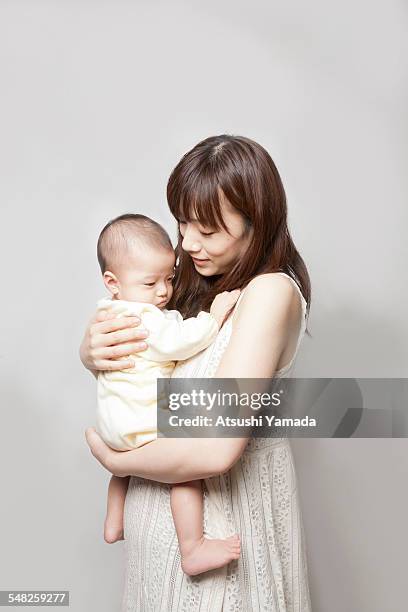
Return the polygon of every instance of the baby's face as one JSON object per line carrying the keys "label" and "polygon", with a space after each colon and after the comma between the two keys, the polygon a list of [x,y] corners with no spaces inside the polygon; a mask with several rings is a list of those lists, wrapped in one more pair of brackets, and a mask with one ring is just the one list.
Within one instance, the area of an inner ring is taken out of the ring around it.
{"label": "baby's face", "polygon": [[116,295],[117,298],[128,301],[135,301],[149,303],[163,309],[170,300],[173,292],[172,280],[174,275],[175,257],[174,251],[161,248],[146,247],[142,249],[138,249],[138,252],[126,257],[124,264],[120,267],[120,272],[117,276],[119,281],[119,291]]}

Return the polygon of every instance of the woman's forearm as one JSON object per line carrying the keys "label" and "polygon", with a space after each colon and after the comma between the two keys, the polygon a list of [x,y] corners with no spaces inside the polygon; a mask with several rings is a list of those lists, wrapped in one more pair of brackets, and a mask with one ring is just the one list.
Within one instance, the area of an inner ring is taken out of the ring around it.
{"label": "woman's forearm", "polygon": [[208,478],[227,471],[239,457],[248,440],[244,439],[221,438],[179,439],[161,438],[147,444],[140,448],[125,452],[115,453],[111,459],[111,464],[107,466],[109,470],[116,475],[121,476],[131,475],[166,483],[186,482],[192,480]]}

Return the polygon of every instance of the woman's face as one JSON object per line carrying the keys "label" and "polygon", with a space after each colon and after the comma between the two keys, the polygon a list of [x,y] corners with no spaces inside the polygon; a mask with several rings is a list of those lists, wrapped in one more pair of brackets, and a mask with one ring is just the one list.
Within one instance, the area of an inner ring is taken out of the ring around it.
{"label": "woman's face", "polygon": [[228,232],[221,228],[219,230],[203,226],[196,218],[192,217],[189,221],[179,220],[180,232],[183,238],[182,247],[192,258],[196,271],[203,276],[211,276],[228,272],[239,258],[243,256],[252,238],[252,227],[245,235],[245,224],[243,216],[237,211],[232,206],[224,197],[221,204],[223,219],[227,227]]}

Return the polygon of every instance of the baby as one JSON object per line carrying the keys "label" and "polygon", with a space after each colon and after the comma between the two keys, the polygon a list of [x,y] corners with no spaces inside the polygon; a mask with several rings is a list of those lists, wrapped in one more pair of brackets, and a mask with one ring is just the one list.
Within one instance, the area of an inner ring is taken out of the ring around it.
{"label": "baby", "polygon": [[[142,327],[148,330],[147,349],[132,356],[135,366],[126,370],[98,373],[98,400],[97,427],[100,435],[109,446],[118,451],[127,451],[141,446],[157,438],[157,378],[170,377],[177,360],[185,360],[203,350],[213,342],[227,314],[238,299],[239,291],[221,293],[214,299],[209,313],[201,311],[198,316],[183,320],[179,312],[164,308],[172,297],[175,255],[169,236],[159,224],[144,215],[128,214],[116,218],[106,225],[98,239],[97,253],[105,285],[112,297],[98,301],[98,308],[115,312],[117,316],[136,315],[140,317]],[[172,485],[170,496],[171,508],[180,548],[182,569],[186,574],[193,575],[224,566],[241,554],[238,534],[224,539],[208,539],[203,536],[203,502],[201,480]],[[106,541],[112,543],[123,538],[123,512],[129,477],[124,478],[112,476],[109,486],[104,535]]]}

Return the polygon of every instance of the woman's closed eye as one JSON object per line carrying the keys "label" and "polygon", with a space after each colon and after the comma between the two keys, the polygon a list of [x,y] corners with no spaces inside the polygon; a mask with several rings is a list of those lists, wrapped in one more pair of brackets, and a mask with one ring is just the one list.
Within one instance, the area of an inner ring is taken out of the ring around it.
{"label": "woman's closed eye", "polygon": [[153,282],[149,283],[144,283],[145,286],[149,286],[150,287],[155,285],[155,283]]}
{"label": "woman's closed eye", "polygon": [[[201,235],[206,236],[210,236],[218,232],[214,231],[205,231],[204,229],[200,228],[198,228],[198,232],[199,231]],[[187,223],[186,221],[179,220],[178,223],[180,232],[182,233],[184,230]]]}

